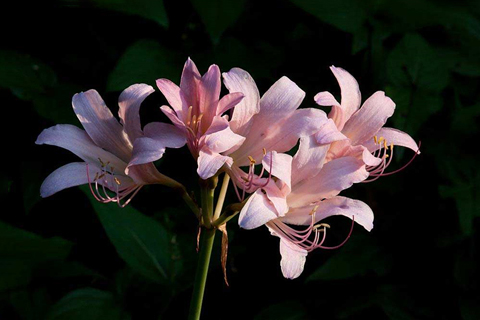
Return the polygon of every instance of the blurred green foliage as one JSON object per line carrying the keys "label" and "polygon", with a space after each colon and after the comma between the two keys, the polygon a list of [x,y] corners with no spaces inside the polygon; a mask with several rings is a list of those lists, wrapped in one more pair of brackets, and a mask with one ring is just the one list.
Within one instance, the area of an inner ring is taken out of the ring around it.
{"label": "blurred green foliage", "polygon": [[[27,5],[8,19],[0,19],[5,31],[0,49],[0,90],[4,111],[2,131],[4,156],[0,179],[0,199],[6,208],[1,211],[0,234],[0,319],[185,319],[194,275],[197,221],[173,192],[158,186],[145,187],[127,208],[99,204],[76,188],[66,190],[47,199],[40,199],[38,189],[44,178],[58,166],[77,159],[66,151],[33,144],[41,130],[57,123],[79,124],[71,108],[72,95],[95,87],[115,113],[119,91],[134,83],[144,82],[154,86],[157,78],[167,78],[178,83],[183,63],[190,55],[203,73],[212,62],[225,71],[238,66],[250,72],[263,93],[280,76],[287,75],[308,93],[303,106],[314,107],[312,96],[325,89],[339,96],[339,87],[327,68],[331,64],[345,68],[358,79],[364,100],[377,90],[384,90],[396,103],[396,112],[387,125],[403,130],[422,142],[422,152],[408,168],[399,174],[348,190],[347,195],[365,202],[375,211],[375,229],[368,234],[358,226],[346,246],[333,252],[318,250],[309,255],[304,274],[294,282],[281,278],[278,243],[266,230],[238,231],[234,221],[229,224],[230,248],[227,267],[230,287],[224,285],[219,260],[219,245],[215,249],[204,305],[204,319],[479,319],[480,252],[479,247],[480,186],[478,141],[480,108],[480,5],[478,1],[386,0],[197,1],[63,0],[51,4]],[[170,150],[157,166],[195,191],[197,182],[193,160],[185,150]],[[157,91],[142,104],[142,122],[165,121],[158,109],[166,100]],[[334,217],[328,221],[335,231],[330,241],[339,243],[350,222]],[[397,147],[394,166],[399,167],[412,156]]]}

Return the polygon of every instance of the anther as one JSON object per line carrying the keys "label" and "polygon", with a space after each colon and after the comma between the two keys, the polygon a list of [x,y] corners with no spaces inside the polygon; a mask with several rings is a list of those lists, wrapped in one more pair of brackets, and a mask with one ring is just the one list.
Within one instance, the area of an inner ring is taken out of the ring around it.
{"label": "anther", "polygon": [[266,148],[261,149],[263,150],[263,155],[266,156],[267,152]]}
{"label": "anther", "polygon": [[377,144],[378,143],[378,139],[377,136],[374,136],[374,143]]}
{"label": "anther", "polygon": [[319,206],[317,205],[310,211],[309,215],[311,215],[311,216],[315,214],[317,209],[318,209]]}
{"label": "anther", "polygon": [[114,180],[117,185],[121,185],[121,184],[120,180],[116,177],[115,176]]}
{"label": "anther", "polygon": [[248,158],[251,164],[255,164],[256,162],[254,158],[250,156],[248,156]]}

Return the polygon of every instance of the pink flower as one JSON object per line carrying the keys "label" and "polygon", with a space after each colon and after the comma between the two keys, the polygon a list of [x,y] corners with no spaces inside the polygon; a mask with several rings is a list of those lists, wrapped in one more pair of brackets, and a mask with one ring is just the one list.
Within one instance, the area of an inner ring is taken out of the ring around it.
{"label": "pink flower", "polygon": [[[171,106],[164,106],[160,108],[176,127],[180,129],[187,142],[188,147],[198,164],[197,172],[202,179],[213,177],[224,164],[231,165],[232,161],[230,157],[220,154],[228,150],[233,150],[241,145],[245,138],[233,132],[230,128],[227,116],[221,116],[240,102],[243,98],[243,94],[237,92],[226,95],[220,100],[221,79],[219,67],[213,64],[202,77],[193,61],[189,58],[185,64],[182,74],[180,87],[167,79],[157,79],[157,85]],[[153,131],[146,133],[146,138],[138,139],[134,147],[134,158],[130,164],[139,164],[158,159],[161,154],[160,148],[163,140],[162,135]],[[155,127],[160,124],[150,124]]]}
{"label": "pink flower", "polygon": [[[104,202],[117,202],[120,206],[122,199],[127,204],[143,185],[150,184],[162,184],[169,185],[176,184],[173,180],[158,172],[152,162],[139,165],[127,166],[132,156],[132,149],[135,139],[143,136],[140,123],[139,112],[140,105],[146,97],[154,91],[152,87],[144,84],[135,84],[123,91],[119,98],[119,111],[120,123],[114,117],[96,90],[75,94],[72,100],[73,109],[86,131],[72,125],[62,124],[43,130],[37,139],[36,144],[45,144],[58,146],[67,149],[82,159],[85,162],[73,162],[59,168],[49,175],[42,184],[40,192],[42,197],[46,197],[66,188],[84,184],[89,184],[93,193],[98,200]],[[177,148],[185,145],[185,140],[172,125],[163,124],[154,128],[146,127],[144,131],[154,130],[163,132],[163,141],[161,150],[162,154],[166,147]],[[107,189],[116,194],[113,198],[108,194]]]}
{"label": "pink flower", "polygon": [[[254,163],[260,163],[267,153],[288,151],[297,144],[299,138],[313,134],[328,120],[324,112],[316,109],[298,109],[306,93],[287,77],[283,77],[273,84],[270,88],[261,98],[257,87],[253,79],[248,72],[238,68],[234,68],[223,74],[224,83],[231,93],[239,92],[244,95],[244,99],[237,104],[233,111],[230,127],[234,133],[246,137],[239,148],[227,150],[223,153],[231,157],[233,164],[227,169],[235,184],[241,187],[244,191],[251,192],[255,191],[262,182],[256,183],[253,171]],[[239,167],[250,166],[250,173],[246,173]],[[278,177],[274,163],[273,170]]]}
{"label": "pink flower", "polygon": [[399,130],[383,127],[388,118],[393,115],[395,108],[395,103],[381,91],[376,92],[364,102],[361,108],[361,95],[358,84],[354,77],[343,69],[332,66],[331,69],[341,88],[341,104],[337,101],[330,92],[320,92],[314,98],[317,104],[324,106],[333,106],[328,116],[334,123],[343,136],[345,140],[333,143],[327,156],[327,161],[347,155],[357,156],[363,159],[371,176],[378,178],[383,175],[386,167],[390,164],[393,157],[393,146],[397,145],[409,148],[419,155],[419,148],[413,139],[407,134]]}
{"label": "pink flower", "polygon": [[[242,228],[251,229],[266,225],[272,234],[280,238],[281,268],[285,277],[291,279],[298,277],[302,273],[307,253],[317,248],[332,249],[337,247],[328,247],[324,245],[326,234],[326,225],[318,222],[332,215],[343,215],[353,219],[367,230],[373,229],[373,213],[367,205],[360,201],[338,196],[341,191],[348,188],[353,184],[365,180],[369,175],[362,160],[348,156],[335,159],[325,163],[330,144],[319,145],[314,135],[301,139],[299,150],[292,159],[290,155],[273,153],[266,155],[263,161],[263,166],[269,170],[273,167],[275,179],[270,179],[266,184],[251,195],[240,213],[239,223]],[[291,225],[307,227],[302,229]]]}

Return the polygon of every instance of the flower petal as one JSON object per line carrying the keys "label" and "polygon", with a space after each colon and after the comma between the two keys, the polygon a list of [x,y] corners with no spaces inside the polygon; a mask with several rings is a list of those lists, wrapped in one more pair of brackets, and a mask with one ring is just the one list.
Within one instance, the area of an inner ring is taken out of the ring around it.
{"label": "flower petal", "polygon": [[218,66],[214,64],[210,66],[208,70],[201,79],[198,93],[200,113],[197,114],[203,114],[203,119],[201,124],[205,132],[213,118],[213,117],[217,115],[217,107],[219,100],[221,85],[221,81],[220,79],[221,75],[220,70]]}
{"label": "flower petal", "polygon": [[[315,216],[315,223],[323,220],[328,217],[336,215],[342,215],[350,218],[354,217],[355,222],[363,226],[369,232],[373,227],[374,214],[370,207],[362,201],[352,199],[340,196],[337,196],[332,198],[323,200],[316,205]],[[282,222],[297,225],[310,225],[312,220],[312,214],[313,205],[292,209],[282,218]]]}
{"label": "flower petal", "polygon": [[[275,208],[277,217],[283,216],[287,213],[289,208],[286,199],[287,194],[291,191],[289,187],[285,188],[286,185],[280,181],[276,183],[271,179],[266,186],[262,188],[268,198]],[[284,185],[282,187],[278,185]]]}
{"label": "flower petal", "polygon": [[320,129],[315,135],[316,140],[317,144],[322,145],[329,144],[334,142],[348,139],[345,135],[340,132],[332,119],[328,119],[321,127]]}
{"label": "flower petal", "polygon": [[166,106],[161,106],[160,109],[172,122],[176,127],[181,129],[185,130],[186,127],[184,123],[175,113],[170,107]]}
{"label": "flower petal", "polygon": [[220,116],[225,112],[231,109],[236,106],[238,107],[238,105],[244,98],[244,97],[243,93],[238,92],[234,92],[226,95],[221,98],[218,104],[216,115]]}
{"label": "flower petal", "polygon": [[[153,162],[161,158],[166,151],[166,147],[164,143],[159,139],[159,140],[148,137],[142,137],[135,140],[133,149],[133,153],[132,158],[128,165],[130,167],[136,165],[148,163]],[[125,172],[128,173],[128,171]]]}
{"label": "flower petal", "polygon": [[131,145],[123,131],[123,127],[113,116],[111,112],[107,107],[97,91],[91,90],[75,94],[72,100],[73,108],[79,120],[92,140],[100,147],[114,154],[127,163],[131,155]]}
{"label": "flower petal", "polygon": [[162,142],[167,148],[180,148],[184,146],[186,142],[185,131],[169,124],[158,122],[153,122],[146,125],[144,129],[145,136],[149,137]]}
{"label": "flower petal", "polygon": [[316,140],[315,136],[312,136],[301,138],[299,148],[293,159],[292,166],[292,185],[294,186],[301,181],[312,177],[319,173],[324,164],[325,158],[329,149],[330,145],[319,145]]}
{"label": "flower petal", "polygon": [[[88,180],[86,172],[86,163],[82,162],[76,162],[67,164],[57,169],[48,176],[43,182],[40,188],[40,195],[44,198],[52,195],[61,190],[71,187],[86,184],[88,183]],[[92,177],[94,177],[96,172],[100,171],[100,168],[93,165],[89,166],[89,171]]]}
{"label": "flower petal", "polygon": [[[399,146],[406,147],[420,154],[418,145],[408,134],[397,129],[384,127],[379,130],[376,134],[378,138],[383,137],[386,141],[387,146],[390,146],[392,144],[395,146]],[[371,139],[362,144],[371,152],[373,152],[384,147],[384,143],[375,144],[374,140]]]}
{"label": "flower petal", "polygon": [[267,152],[263,158],[262,163],[263,167],[272,175],[276,177],[286,184],[290,192],[291,188],[292,164],[292,156],[288,155],[289,154],[277,153],[276,151]]}
{"label": "flower petal", "polygon": [[340,104],[330,92],[326,91],[322,92],[317,93],[314,97],[314,101],[319,105],[324,106],[340,106]]}
{"label": "flower petal", "polygon": [[321,200],[325,198],[329,198],[335,196],[341,191],[348,188],[354,184],[366,179],[369,175],[362,160],[352,157],[342,157],[331,161],[325,164],[319,174],[309,179],[299,182],[287,198],[290,207],[301,207]]}
{"label": "flower petal", "polygon": [[332,66],[330,68],[337,80],[339,84],[341,91],[341,107],[344,115],[343,116],[344,121],[348,121],[352,114],[357,111],[361,104],[361,94],[358,83],[353,76],[344,69]]}
{"label": "flower petal", "polygon": [[353,115],[346,123],[342,131],[343,134],[350,138],[352,145],[362,144],[371,140],[376,133],[380,130],[390,116],[393,115],[395,108],[395,103],[381,91],[378,91],[367,99],[360,110]]}
{"label": "flower petal", "polygon": [[142,132],[139,112],[140,106],[147,96],[154,92],[154,90],[151,86],[144,84],[133,84],[122,92],[119,98],[119,115],[120,121],[131,143],[137,138],[143,136]]}
{"label": "flower petal", "polygon": [[172,187],[178,186],[178,183],[166,176],[162,174],[158,171],[153,163],[145,163],[147,164],[136,165],[132,165],[128,167],[128,176],[134,180],[137,185],[158,184],[166,185]]}
{"label": "flower petal", "polygon": [[167,100],[172,109],[174,110],[178,118],[182,120],[182,121],[186,121],[185,117],[188,111],[189,106],[183,94],[178,86],[171,81],[167,79],[157,79],[156,82],[157,86]]}
{"label": "flower petal", "polygon": [[105,163],[109,162],[111,166],[118,170],[123,174],[126,164],[125,162],[109,152],[104,150],[96,145],[93,142],[85,131],[75,126],[66,124],[58,125],[43,130],[37,139],[35,143],[39,145],[45,144],[57,146],[69,150],[86,162],[92,164],[100,164],[100,160]]}
{"label": "flower petal", "polygon": [[280,241],[280,248],[281,260],[280,264],[282,272],[285,278],[290,279],[294,279],[300,276],[304,269],[306,258],[308,253],[307,251],[296,246],[288,241],[281,238]]}
{"label": "flower petal", "polygon": [[205,134],[205,144],[203,148],[208,148],[211,152],[216,153],[220,153],[224,152],[228,150],[230,151],[234,150],[240,146],[245,140],[245,138],[235,133],[230,129],[228,121],[225,118],[217,116],[213,121],[212,124]]}
{"label": "flower petal", "polygon": [[276,210],[272,203],[266,197],[261,190],[257,190],[256,192],[252,194],[242,209],[239,215],[239,227],[246,229],[253,229],[263,225],[269,221],[273,219],[277,218]]}
{"label": "flower petal", "polygon": [[[201,76],[196,66],[192,60],[188,58],[184,66],[181,78],[180,87],[181,91],[183,94],[188,106],[192,106],[195,108],[197,107],[198,87],[201,77]],[[196,112],[193,114],[199,114],[198,110],[193,110]]]}
{"label": "flower petal", "polygon": [[257,86],[249,73],[239,68],[233,68],[228,72],[223,74],[224,83],[230,93],[238,92],[243,93],[244,99],[238,103],[233,112],[232,118],[230,122],[230,126],[234,132],[243,136],[247,135],[252,124],[251,118],[260,111],[260,97]]}
{"label": "flower petal", "polygon": [[197,160],[198,165],[197,172],[201,179],[205,180],[215,175],[217,172],[225,163],[230,166],[232,165],[232,161],[230,157],[221,155],[217,153],[214,153],[207,149],[206,150],[202,149],[199,153],[199,156]]}

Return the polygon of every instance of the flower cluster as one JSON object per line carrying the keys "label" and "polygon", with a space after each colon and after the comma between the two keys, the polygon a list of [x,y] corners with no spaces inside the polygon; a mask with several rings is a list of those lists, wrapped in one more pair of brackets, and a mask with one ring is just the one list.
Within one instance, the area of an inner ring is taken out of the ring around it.
{"label": "flower cluster", "polygon": [[[281,269],[286,278],[294,279],[302,273],[307,253],[317,248],[332,249],[342,245],[332,247],[324,245],[329,225],[320,222],[331,215],[342,215],[352,219],[352,230],[355,221],[369,231],[373,228],[373,213],[369,206],[361,201],[339,196],[340,192],[356,183],[373,181],[382,176],[394,173],[386,170],[392,161],[394,146],[406,147],[419,154],[419,147],[409,135],[396,129],[383,127],[389,117],[394,113],[395,103],[381,91],[376,92],[362,104],[358,83],[347,71],[332,66],[331,69],[342,91],[339,103],[330,92],[319,92],[314,98],[317,105],[331,107],[328,115],[318,108],[299,108],[306,93],[287,77],[280,78],[261,97],[253,78],[244,70],[235,67],[222,75],[218,66],[212,65],[204,75],[200,74],[193,61],[188,59],[184,67],[179,86],[167,79],[160,79],[155,83],[170,105],[159,107],[173,124],[153,122],[141,127],[139,113],[140,104],[155,90],[150,86],[143,84],[132,85],[121,93],[119,100],[119,123],[94,89],[73,96],[73,109],[85,130],[69,125],[59,125],[43,130],[35,143],[55,145],[69,150],[85,161],[67,164],[50,174],[41,186],[41,196],[46,197],[66,188],[88,183],[95,198],[102,202],[115,202],[122,206],[126,205],[145,184],[161,184],[185,191],[183,185],[157,170],[153,163],[163,156],[167,148],[180,148],[186,144],[197,165],[197,173],[202,180],[209,181],[224,173],[227,186],[230,178],[239,200],[235,210],[239,215],[239,227],[250,229],[265,225],[273,235],[280,239]],[[209,216],[199,210],[197,216],[203,226],[223,227],[228,218],[217,212]],[[222,77],[229,94],[220,96]],[[298,150],[293,157],[288,154],[298,143]]]}

